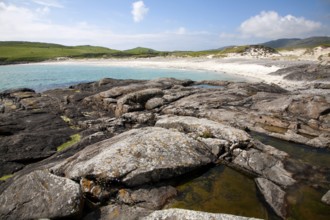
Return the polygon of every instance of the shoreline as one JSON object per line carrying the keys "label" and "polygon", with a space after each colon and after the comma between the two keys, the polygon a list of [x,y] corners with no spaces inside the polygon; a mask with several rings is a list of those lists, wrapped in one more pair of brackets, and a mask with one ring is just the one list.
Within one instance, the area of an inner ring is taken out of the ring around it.
{"label": "shoreline", "polygon": [[104,59],[73,59],[62,61],[48,61],[37,63],[40,64],[47,65],[51,64],[66,65],[80,65],[80,64],[96,66],[110,66],[140,68],[155,68],[170,69],[193,70],[216,72],[232,75],[244,77],[253,82],[264,82],[268,84],[276,84],[286,89],[295,90],[304,87],[307,83],[304,81],[293,81],[285,80],[282,76],[270,75],[268,74],[283,68],[296,65],[309,64],[317,63],[312,61],[294,61],[278,60],[266,59],[244,58],[204,58],[206,57],[198,58],[173,58],[155,57],[152,58]]}

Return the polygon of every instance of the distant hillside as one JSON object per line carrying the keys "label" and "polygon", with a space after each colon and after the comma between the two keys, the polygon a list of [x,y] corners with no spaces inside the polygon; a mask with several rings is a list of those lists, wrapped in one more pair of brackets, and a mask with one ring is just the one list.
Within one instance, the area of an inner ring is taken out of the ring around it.
{"label": "distant hillside", "polygon": [[76,58],[80,58],[89,57],[87,58],[110,56],[117,54],[120,51],[109,49],[110,48],[91,46],[87,45],[83,46],[77,46],[73,47],[56,44],[43,43],[33,42],[17,42],[13,41],[11,42],[0,42],[0,64],[24,63],[25,62],[37,62],[65,57]]}
{"label": "distant hillside", "polygon": [[152,54],[159,53],[158,51],[148,48],[141,47],[137,47],[132,49],[122,51],[123,53],[130,54],[138,55],[139,54]]}
{"label": "distant hillside", "polygon": [[262,44],[262,45],[274,48],[280,48],[287,47],[287,45],[289,45],[301,40],[302,39],[297,38],[293,38],[291,39],[280,39],[267,42]]}
{"label": "distant hillside", "polygon": [[314,47],[322,45],[330,45],[330,37],[309,37],[311,38],[301,39],[296,38],[290,39],[280,39],[267,42],[262,44],[262,45],[274,48],[305,48]]}
{"label": "distant hillside", "polygon": [[6,41],[8,42],[0,42],[0,65],[9,64],[22,63],[35,62],[39,62],[47,60],[61,59],[72,58],[99,58],[122,57],[145,57],[165,55],[168,53],[156,51],[152,49],[140,47],[128,50],[123,51],[115,50],[103,47],[85,45],[81,46],[67,46],[56,44],[33,42]]}

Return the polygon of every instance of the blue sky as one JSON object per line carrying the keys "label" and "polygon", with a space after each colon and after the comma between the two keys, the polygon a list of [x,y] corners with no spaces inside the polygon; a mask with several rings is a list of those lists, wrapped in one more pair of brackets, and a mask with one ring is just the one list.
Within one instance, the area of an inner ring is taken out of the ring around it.
{"label": "blue sky", "polygon": [[150,47],[159,50],[198,50],[218,48],[229,45],[253,44],[280,38],[301,38],[313,36],[330,36],[330,0],[195,0],[94,0],[0,0],[0,41],[17,40],[47,42],[69,45],[95,45],[104,46],[116,49],[127,49],[139,46]]}

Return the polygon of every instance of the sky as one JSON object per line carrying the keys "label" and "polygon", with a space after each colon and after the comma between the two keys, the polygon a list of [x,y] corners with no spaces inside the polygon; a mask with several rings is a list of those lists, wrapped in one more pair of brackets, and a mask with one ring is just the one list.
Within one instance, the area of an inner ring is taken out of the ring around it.
{"label": "sky", "polygon": [[330,36],[330,0],[93,0],[0,0],[0,41],[26,41],[56,43],[67,45],[94,45],[123,50],[141,46],[163,51],[184,50],[199,50],[214,49],[232,45],[256,44],[281,38],[304,38],[314,36]]}

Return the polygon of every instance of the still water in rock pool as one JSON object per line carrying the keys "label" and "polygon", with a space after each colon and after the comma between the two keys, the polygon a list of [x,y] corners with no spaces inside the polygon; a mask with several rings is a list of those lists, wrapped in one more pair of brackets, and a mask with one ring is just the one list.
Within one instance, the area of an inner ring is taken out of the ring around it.
{"label": "still water in rock pool", "polygon": [[257,190],[253,180],[228,167],[222,166],[218,166],[211,169],[199,177],[189,182],[183,184],[177,187],[179,194],[178,198],[171,204],[171,207],[189,209],[217,213],[224,213],[252,217],[267,218],[268,214],[267,210],[257,196]]}
{"label": "still water in rock pool", "polygon": [[[178,196],[170,205],[170,207],[181,208],[203,211],[218,213],[224,213],[275,220],[279,219],[264,201],[262,197],[258,191],[253,179],[223,165],[212,168],[197,178],[179,185],[177,188],[179,192]],[[308,183],[303,182],[287,190],[288,214],[288,219],[318,219],[323,220],[329,219],[330,213],[330,207],[321,202],[321,198],[330,187],[330,178],[319,173],[321,179],[324,181],[321,185],[312,187]],[[330,163],[330,150],[317,149],[306,146],[280,140],[256,133],[250,133],[253,137],[265,143],[287,152],[291,157],[311,166],[327,169]]]}

